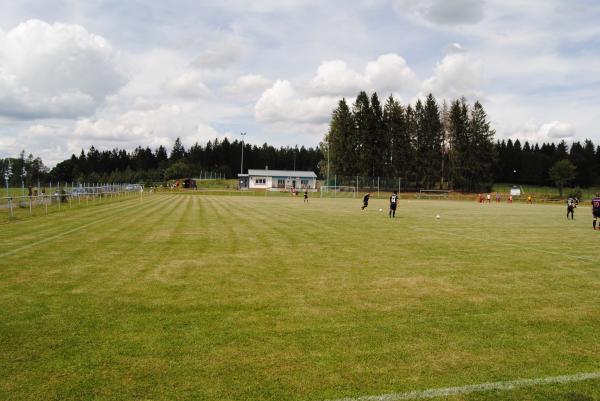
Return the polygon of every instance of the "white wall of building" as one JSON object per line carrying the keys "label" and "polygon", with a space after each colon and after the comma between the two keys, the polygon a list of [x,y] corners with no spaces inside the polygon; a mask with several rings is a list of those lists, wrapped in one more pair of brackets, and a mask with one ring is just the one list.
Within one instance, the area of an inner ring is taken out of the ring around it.
{"label": "white wall of building", "polygon": [[272,186],[272,177],[256,176],[250,176],[249,179],[249,188],[252,189],[261,189],[271,188]]}
{"label": "white wall of building", "polygon": [[261,189],[276,188],[280,187],[279,179],[284,181],[283,187],[287,189],[291,188],[295,182],[295,188],[299,190],[305,188],[312,189],[316,188],[316,178],[298,177],[282,177],[260,176],[249,176],[249,189]]}

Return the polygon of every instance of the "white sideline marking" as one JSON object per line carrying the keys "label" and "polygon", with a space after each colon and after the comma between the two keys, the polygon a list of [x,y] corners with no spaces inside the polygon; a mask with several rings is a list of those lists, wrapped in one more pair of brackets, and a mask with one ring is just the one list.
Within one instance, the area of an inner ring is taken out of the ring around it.
{"label": "white sideline marking", "polygon": [[401,393],[392,393],[375,396],[369,396],[349,397],[330,401],[388,401],[411,400],[423,399],[468,394],[476,392],[482,392],[494,390],[511,390],[519,388],[551,384],[560,384],[590,380],[595,379],[600,379],[600,371],[584,373],[570,375],[554,376],[530,379],[520,379],[509,381],[492,382],[454,387],[431,389],[426,390]]}

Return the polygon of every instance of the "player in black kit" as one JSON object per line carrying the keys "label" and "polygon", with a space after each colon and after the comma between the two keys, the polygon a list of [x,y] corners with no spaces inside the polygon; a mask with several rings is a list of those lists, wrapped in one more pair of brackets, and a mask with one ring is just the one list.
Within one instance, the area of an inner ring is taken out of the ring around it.
{"label": "player in black kit", "polygon": [[575,199],[571,196],[570,195],[567,201],[567,219],[569,219],[569,215],[570,215],[572,220],[574,219],[574,210],[576,206],[576,204]]}
{"label": "player in black kit", "polygon": [[395,215],[398,202],[398,191],[394,191],[394,192],[390,197],[389,216],[391,218],[395,218]]}
{"label": "player in black kit", "polygon": [[368,193],[364,195],[363,200],[363,207],[362,205],[361,210],[363,210],[368,207],[369,197],[370,199],[370,193]]}
{"label": "player in black kit", "polygon": [[[596,193],[596,195],[594,199],[593,197],[591,204],[592,202],[593,222],[593,227],[595,231],[597,229],[597,219],[600,218],[600,193]],[[598,227],[599,230],[600,228],[600,227]]]}

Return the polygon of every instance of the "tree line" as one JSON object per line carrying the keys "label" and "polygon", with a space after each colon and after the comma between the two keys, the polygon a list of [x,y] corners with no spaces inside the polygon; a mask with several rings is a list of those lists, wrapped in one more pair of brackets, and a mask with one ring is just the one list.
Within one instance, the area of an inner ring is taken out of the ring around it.
{"label": "tree line", "polygon": [[[344,98],[333,111],[328,131],[318,147],[274,147],[265,143],[261,146],[244,143],[244,169],[268,167],[272,169],[314,171],[322,178],[337,176],[386,177],[401,177],[403,189],[431,189],[442,188],[473,192],[489,190],[494,181],[514,184],[572,186],[587,187],[600,184],[600,148],[590,140],[568,144],[564,142],[538,144],[509,139],[494,142],[494,132],[480,103],[469,104],[463,99],[441,104],[431,95],[413,104],[403,105],[390,95],[382,106],[376,93],[360,92],[351,107]],[[197,143],[186,149],[177,137],[171,149],[161,145],[155,149],[139,146],[132,151],[122,149],[100,150],[92,146],[48,169],[40,158],[22,151],[19,157],[0,159],[2,174],[11,163],[10,186],[20,186],[22,177],[25,185],[52,182],[127,182],[158,183],[170,179],[205,176],[235,178],[240,170],[242,142],[216,139],[203,144]],[[553,170],[560,161],[564,164]]]}
{"label": "tree line", "polygon": [[[320,175],[401,177],[404,184],[408,189],[450,189],[468,192],[489,191],[494,181],[514,184],[565,185],[587,187],[600,183],[600,146],[595,147],[592,141],[574,142],[569,147],[564,140],[557,144],[552,143],[532,144],[511,139],[494,142],[495,131],[491,127],[482,103],[469,104],[463,99],[440,103],[430,93],[425,100],[417,100],[415,104],[402,105],[391,95],[382,106],[376,92],[369,97],[365,91],[359,93],[351,107],[345,99],[341,99],[332,113],[328,131],[320,145],[323,158],[320,164]],[[569,164],[555,171],[572,171],[572,174],[552,174],[552,167],[561,161]]]}
{"label": "tree line", "polygon": [[494,181],[495,152],[493,138],[494,134],[482,105],[478,102],[469,106],[464,99],[454,101],[448,106],[445,102],[441,105],[430,93],[425,100],[419,100],[413,105],[403,105],[390,95],[382,106],[376,92],[369,96],[361,90],[351,108],[345,99],[340,100],[332,115],[329,130],[321,144],[321,150],[324,155],[321,165],[321,173],[345,176],[388,176],[401,177],[406,186],[418,189],[450,188],[467,191],[477,191],[489,189]]}
{"label": "tree line", "polygon": [[[80,153],[60,162],[51,169],[46,168],[40,158],[35,158],[31,155],[25,156],[24,150],[18,158],[0,159],[0,166],[4,173],[10,161],[12,169],[10,186],[20,186],[24,166],[26,185],[36,185],[38,181],[45,183],[49,181],[72,182],[126,182],[159,183],[171,179],[190,177],[212,177],[235,178],[240,171],[241,164],[242,142],[237,140],[230,142],[227,138],[209,141],[204,145],[197,143],[186,149],[178,137],[169,152],[163,145],[155,149],[139,146],[132,151],[123,149],[101,150],[91,146],[87,152],[82,149]],[[284,147],[276,148],[265,143],[261,146],[244,143],[244,172],[249,168],[262,168],[313,171],[322,157],[319,149],[310,147]]]}
{"label": "tree line", "polygon": [[574,168],[574,175],[570,181],[571,185],[583,187],[587,187],[600,184],[600,146],[596,147],[591,140],[586,140],[582,143],[575,140],[569,147],[564,140],[556,144],[552,143],[534,144],[527,142],[523,144],[518,140],[513,140],[501,141],[496,143],[497,160],[495,176],[497,182],[508,182],[519,184],[553,185],[557,182],[550,174],[551,168],[560,161],[567,160]]}

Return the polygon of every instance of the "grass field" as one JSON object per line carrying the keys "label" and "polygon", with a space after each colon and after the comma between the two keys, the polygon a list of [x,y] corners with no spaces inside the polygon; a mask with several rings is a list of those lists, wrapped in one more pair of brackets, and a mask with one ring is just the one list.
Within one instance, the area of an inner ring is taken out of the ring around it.
{"label": "grass field", "polygon": [[[575,221],[567,221],[563,206],[537,205],[482,205],[472,202],[402,200],[396,220],[387,218],[385,200],[373,200],[367,211],[361,213],[359,199],[312,199],[304,205],[301,198],[163,194],[90,208],[75,209],[6,224],[0,234],[0,400],[334,400],[399,393],[395,396],[370,398],[375,401],[400,399],[406,392],[493,382],[595,372],[600,370],[600,233],[591,230],[590,208],[578,207]],[[450,400],[599,400],[600,381],[597,377],[571,383],[530,385],[512,390],[495,389],[446,397]]]}

